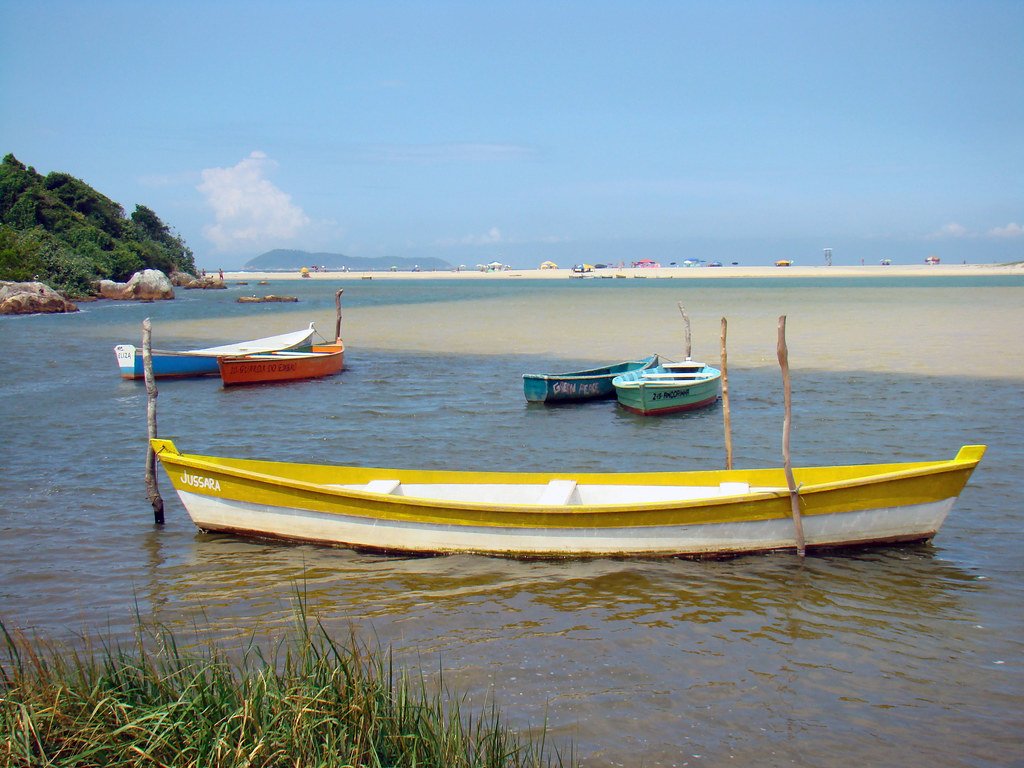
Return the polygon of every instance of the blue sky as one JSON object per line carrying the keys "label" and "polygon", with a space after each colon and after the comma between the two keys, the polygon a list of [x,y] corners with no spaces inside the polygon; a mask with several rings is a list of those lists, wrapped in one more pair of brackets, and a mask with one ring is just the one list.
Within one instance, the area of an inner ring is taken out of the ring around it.
{"label": "blue sky", "polygon": [[834,263],[919,263],[930,253],[950,262],[1024,260],[1024,1],[726,2],[259,2],[0,0],[0,149],[43,173],[65,170],[125,206],[147,205],[187,240],[201,266],[232,268],[273,247],[365,256],[438,257],[454,265],[498,261],[525,268],[550,258],[561,264],[699,258],[754,265],[785,257],[807,265],[823,263],[823,248],[832,247]]}

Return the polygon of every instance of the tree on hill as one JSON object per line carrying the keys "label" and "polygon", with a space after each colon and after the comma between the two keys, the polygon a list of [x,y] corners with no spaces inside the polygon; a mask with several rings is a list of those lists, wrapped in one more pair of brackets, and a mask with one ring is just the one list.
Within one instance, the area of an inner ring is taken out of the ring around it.
{"label": "tree on hill", "polygon": [[66,293],[79,296],[91,293],[93,283],[101,279],[126,280],[136,271],[150,267],[169,273],[176,270],[195,273],[193,252],[151,209],[139,204],[129,219],[121,205],[103,195],[81,180],[62,172],[52,172],[44,177],[8,153],[0,164],[0,280],[41,280]]}

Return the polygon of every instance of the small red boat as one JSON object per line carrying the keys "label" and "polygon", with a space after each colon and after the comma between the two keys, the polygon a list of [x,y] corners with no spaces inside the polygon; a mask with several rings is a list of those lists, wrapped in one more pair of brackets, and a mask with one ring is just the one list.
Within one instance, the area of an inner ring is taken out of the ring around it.
{"label": "small red boat", "polygon": [[333,344],[313,345],[309,351],[279,351],[257,354],[217,358],[221,378],[224,386],[244,384],[301,380],[322,377],[338,373],[343,369],[344,346],[340,338]]}

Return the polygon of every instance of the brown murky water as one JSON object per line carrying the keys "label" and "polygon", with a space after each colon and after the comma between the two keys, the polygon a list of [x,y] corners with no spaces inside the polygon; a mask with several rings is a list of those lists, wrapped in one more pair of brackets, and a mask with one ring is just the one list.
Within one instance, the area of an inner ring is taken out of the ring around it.
{"label": "brown murky water", "polygon": [[345,284],[346,372],[325,381],[226,391],[215,379],[161,384],[159,430],[186,450],[325,462],[464,468],[622,470],[718,466],[723,453],[721,408],[648,420],[604,402],[556,409],[525,404],[520,374],[650,354],[682,357],[681,301],[693,320],[693,356],[717,361],[721,316],[727,317],[736,464],[778,464],[782,399],[775,355],[777,317],[785,313],[794,385],[794,462],[834,463],[950,457],[962,443],[987,442],[990,451],[934,544],[807,558],[781,554],[715,562],[606,560],[532,563],[481,557],[397,558],[302,546],[271,545],[197,533],[174,498],[165,528],[154,530],[142,483],[145,396],[140,385],[118,380],[111,346],[137,337],[141,318],[152,315],[158,344],[191,346],[292,329],[313,319],[326,336],[334,330],[333,286],[285,283],[267,292],[302,293],[299,305],[234,305],[234,292],[188,293],[169,305],[93,304],[77,317],[0,318],[0,345],[8,362],[0,375],[0,619],[68,639],[84,629],[130,633],[137,603],[142,616],[190,633],[194,622],[230,646],[249,637],[276,638],[291,621],[299,593],[330,629],[395,648],[399,660],[432,675],[443,666],[445,683],[480,707],[493,698],[515,726],[547,724],[559,745],[573,744],[584,765],[859,765],[998,766],[1020,764],[1024,718],[1024,571],[1020,469],[1024,462],[1024,282],[970,281],[926,285],[796,282],[714,285],[668,280],[543,281],[543,285],[507,280],[497,284],[367,282]]}

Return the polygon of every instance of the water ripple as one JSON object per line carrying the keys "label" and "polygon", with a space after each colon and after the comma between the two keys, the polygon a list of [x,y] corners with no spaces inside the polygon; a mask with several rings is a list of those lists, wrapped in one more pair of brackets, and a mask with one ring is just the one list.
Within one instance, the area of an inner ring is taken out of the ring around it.
{"label": "water ripple", "polygon": [[[919,289],[892,295],[848,288],[814,290],[759,286],[710,289],[688,305],[695,317],[695,339],[716,341],[719,315],[737,317],[730,381],[735,462],[739,466],[779,464],[782,417],[780,378],[774,363],[774,313],[784,309],[794,321],[794,463],[834,463],[925,459],[951,455],[963,443],[988,442],[990,451],[934,544],[809,557],[755,556],[720,562],[663,560],[520,561],[468,556],[412,558],[256,542],[198,533],[174,498],[167,498],[167,524],[156,529],[143,487],[145,390],[116,376],[112,345],[137,337],[140,318],[153,314],[166,344],[214,343],[255,329],[277,332],[302,325],[311,307],[321,328],[332,327],[333,298],[298,285],[309,307],[252,313],[211,292],[166,307],[100,303],[76,319],[18,319],[0,333],[6,364],[0,374],[0,620],[69,637],[90,626],[130,634],[135,611],[188,634],[196,623],[226,643],[279,636],[303,602],[342,638],[351,631],[430,671],[445,666],[445,683],[481,703],[493,696],[515,724],[548,722],[552,737],[576,739],[587,765],[823,765],[842,760],[872,765],[1007,765],[1019,760],[1019,715],[1024,704],[1024,566],[1021,559],[1022,378],[988,368],[994,342],[980,335],[964,306],[984,307],[984,318],[1020,316],[1020,294],[982,287]],[[620,471],[701,468],[723,464],[722,407],[659,419],[637,418],[608,401],[563,409],[524,403],[521,373],[585,363],[589,354],[634,357],[638,326],[654,328],[644,348],[677,349],[677,287],[599,285],[634,281],[591,281],[596,287],[517,286],[486,297],[459,286],[446,296],[428,295],[439,286],[352,286],[346,372],[325,381],[225,390],[216,379],[170,382],[159,387],[159,429],[186,450],[287,460],[468,469]],[[963,346],[977,351],[968,398],[963,378],[945,375],[954,320]],[[874,326],[896,334],[860,334],[830,321],[869,312]],[[578,311],[594,331],[582,342],[557,321]],[[1010,368],[1020,357],[1020,338],[1001,341],[1008,351],[992,368]],[[396,304],[404,321],[423,325],[422,336],[405,331],[393,317]],[[516,355],[478,353],[488,347],[523,350]],[[436,349],[441,335],[457,350]]]}

